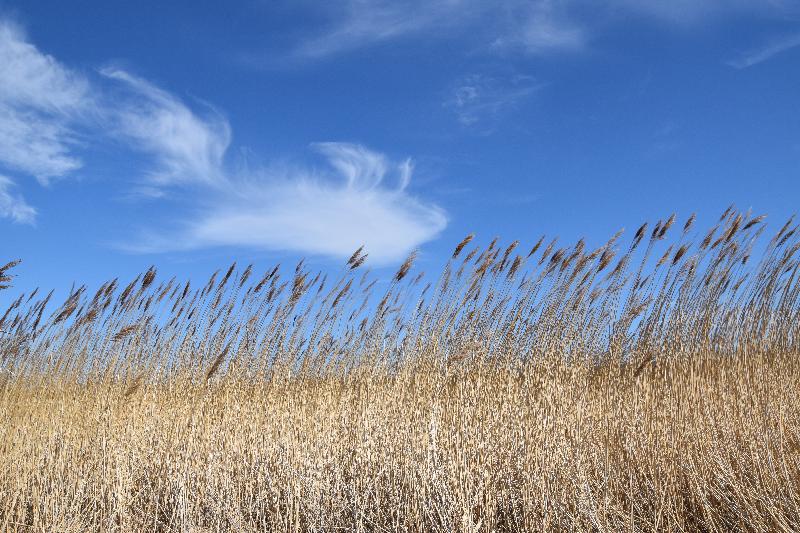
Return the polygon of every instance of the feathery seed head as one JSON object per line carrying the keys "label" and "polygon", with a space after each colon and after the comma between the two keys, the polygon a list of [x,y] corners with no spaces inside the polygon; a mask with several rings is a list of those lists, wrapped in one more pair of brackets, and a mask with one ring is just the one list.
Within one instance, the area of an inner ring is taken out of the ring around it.
{"label": "feathery seed head", "polygon": [[397,272],[394,277],[394,280],[397,282],[401,281],[408,273],[412,266],[418,254],[417,250],[413,250],[409,255]]}
{"label": "feathery seed head", "polygon": [[452,255],[452,259],[457,258],[462,251],[475,237],[474,233],[470,233],[457,245]]}

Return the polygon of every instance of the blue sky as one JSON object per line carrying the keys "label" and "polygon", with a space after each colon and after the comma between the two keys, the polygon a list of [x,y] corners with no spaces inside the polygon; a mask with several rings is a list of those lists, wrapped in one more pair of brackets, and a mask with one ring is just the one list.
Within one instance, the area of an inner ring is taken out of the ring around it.
{"label": "blue sky", "polygon": [[776,226],[797,209],[800,192],[800,2],[784,0],[614,0],[591,2],[579,0],[408,0],[107,2],[100,0],[0,2],[0,260],[22,257],[17,288],[66,287],[73,281],[95,285],[117,275],[129,277],[151,264],[182,278],[202,277],[234,260],[263,266],[304,256],[323,269],[338,264],[362,243],[376,269],[397,265],[409,251],[419,247],[422,266],[437,271],[455,243],[470,231],[485,243],[495,235],[532,243],[543,233],[572,242],[583,236],[598,245],[617,230],[677,213],[684,218],[695,211],[708,224],[729,204],[767,214]]}

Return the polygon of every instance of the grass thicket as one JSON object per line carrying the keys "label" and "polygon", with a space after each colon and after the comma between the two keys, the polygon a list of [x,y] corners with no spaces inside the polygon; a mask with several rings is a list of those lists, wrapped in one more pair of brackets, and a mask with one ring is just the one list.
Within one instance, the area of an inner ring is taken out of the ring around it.
{"label": "grass thicket", "polygon": [[[764,219],[729,208],[707,233],[673,217],[641,228],[627,241],[619,234],[597,249],[541,238],[530,250],[516,243],[477,247],[466,237],[438,277],[416,272],[412,255],[391,279],[379,283],[365,269],[365,251],[358,250],[335,277],[311,272],[302,261],[290,270],[229,267],[200,286],[158,278],[153,268],[127,284],[114,279],[93,292],[81,286],[58,306],[49,294],[19,295],[0,320],[0,530],[19,531],[719,531],[795,531],[800,529],[800,293],[797,225],[791,220],[767,235]],[[0,289],[8,288],[14,263],[0,268]]]}

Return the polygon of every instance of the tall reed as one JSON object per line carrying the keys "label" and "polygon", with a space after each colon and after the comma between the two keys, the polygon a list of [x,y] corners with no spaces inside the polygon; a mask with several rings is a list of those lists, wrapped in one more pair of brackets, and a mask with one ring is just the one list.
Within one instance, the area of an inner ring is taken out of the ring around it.
{"label": "tall reed", "polygon": [[[229,265],[201,284],[161,279],[154,267],[127,283],[114,279],[95,289],[74,287],[61,304],[37,290],[14,298],[0,319],[0,529],[17,531],[312,531],[345,530],[368,531],[658,531],[800,530],[800,365],[797,358],[800,335],[799,238],[793,218],[767,240],[765,219],[730,207],[711,230],[695,234],[695,215],[682,222],[674,215],[638,229],[627,244],[621,231],[595,249],[582,239],[571,245],[541,237],[530,249],[496,239],[481,248],[467,235],[434,279],[415,269],[415,251],[383,285],[367,270],[369,250],[358,249],[337,272],[312,271],[304,260],[289,268]],[[0,290],[8,293],[17,261],[0,267]]]}

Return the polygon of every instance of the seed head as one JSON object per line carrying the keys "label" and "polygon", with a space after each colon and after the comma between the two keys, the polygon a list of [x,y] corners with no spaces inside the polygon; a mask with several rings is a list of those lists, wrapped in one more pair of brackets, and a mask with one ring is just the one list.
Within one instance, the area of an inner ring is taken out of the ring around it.
{"label": "seed head", "polygon": [[418,253],[415,249],[414,251],[412,251],[396,273],[394,279],[398,282],[402,280],[408,273],[416,258]]}
{"label": "seed head", "polygon": [[470,233],[457,245],[452,256],[453,259],[457,258],[462,251],[474,238],[474,233]]}
{"label": "seed head", "polygon": [[686,234],[690,230],[694,223],[696,219],[696,215],[694,212],[687,220],[685,224],[684,223],[683,233]]}

